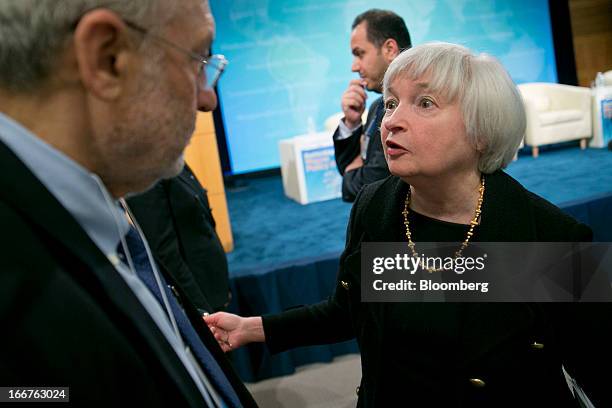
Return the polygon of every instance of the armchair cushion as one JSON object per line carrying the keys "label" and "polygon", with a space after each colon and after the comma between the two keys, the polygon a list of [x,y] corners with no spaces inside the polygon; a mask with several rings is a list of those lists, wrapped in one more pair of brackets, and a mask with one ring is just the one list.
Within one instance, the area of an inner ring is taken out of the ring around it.
{"label": "armchair cushion", "polygon": [[580,110],[572,109],[568,109],[566,110],[560,110],[556,111],[542,112],[538,114],[541,126],[553,125],[555,124],[582,120],[583,114]]}
{"label": "armchair cushion", "polygon": [[533,101],[535,108],[538,112],[541,112],[549,110],[550,106],[550,98],[546,95],[533,95]]}

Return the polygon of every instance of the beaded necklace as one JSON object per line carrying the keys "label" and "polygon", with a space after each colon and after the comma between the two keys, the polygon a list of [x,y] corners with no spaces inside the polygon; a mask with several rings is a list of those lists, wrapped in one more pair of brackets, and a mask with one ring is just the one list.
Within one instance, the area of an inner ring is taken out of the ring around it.
{"label": "beaded necklace", "polygon": [[[465,239],[458,250],[454,253],[454,259],[461,257],[462,253],[467,247],[471,238],[474,233],[474,229],[479,223],[485,188],[485,182],[484,175],[482,175],[479,190],[479,196],[478,201],[473,219],[470,222],[470,226]],[[412,256],[418,259],[419,255],[415,249],[415,244],[412,240],[408,217],[409,211],[409,207],[411,200],[411,190],[409,189],[406,195],[403,212],[402,210],[406,232],[405,233]],[[445,269],[441,268],[437,268],[429,267],[425,269],[430,273],[439,272]]]}

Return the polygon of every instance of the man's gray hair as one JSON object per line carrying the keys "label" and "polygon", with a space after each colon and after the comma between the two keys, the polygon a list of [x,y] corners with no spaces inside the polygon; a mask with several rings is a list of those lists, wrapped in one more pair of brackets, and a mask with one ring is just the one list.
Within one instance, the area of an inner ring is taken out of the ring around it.
{"label": "man's gray hair", "polygon": [[484,173],[491,173],[508,165],[512,160],[525,133],[526,119],[523,101],[517,88],[507,72],[498,60],[487,54],[476,55],[464,46],[440,42],[433,42],[417,46],[403,52],[390,64],[383,80],[384,93],[396,78],[403,77],[415,80],[427,77],[430,91],[440,94],[451,102],[458,101],[461,107],[467,135],[474,147],[480,146],[481,154],[478,165],[479,170]]}
{"label": "man's gray hair", "polygon": [[122,17],[147,28],[155,30],[155,26],[170,19],[168,7],[174,1],[158,0],[0,0],[0,87],[16,92],[32,90],[49,77],[60,55],[80,18],[88,11],[98,8],[105,8],[113,11]]}

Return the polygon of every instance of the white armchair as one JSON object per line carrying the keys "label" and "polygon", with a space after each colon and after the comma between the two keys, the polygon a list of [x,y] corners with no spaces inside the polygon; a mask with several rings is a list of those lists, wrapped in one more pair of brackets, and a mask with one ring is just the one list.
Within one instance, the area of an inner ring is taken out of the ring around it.
{"label": "white armchair", "polygon": [[603,72],[604,82],[603,86],[612,86],[612,70],[609,70],[604,73]]}
{"label": "white armchair", "polygon": [[526,145],[531,146],[533,158],[539,155],[539,146],[549,144],[575,140],[580,140],[581,149],[586,149],[586,140],[592,136],[591,99],[591,92],[589,88],[550,83],[525,83],[517,86],[524,99],[527,119],[527,127],[524,141]]}

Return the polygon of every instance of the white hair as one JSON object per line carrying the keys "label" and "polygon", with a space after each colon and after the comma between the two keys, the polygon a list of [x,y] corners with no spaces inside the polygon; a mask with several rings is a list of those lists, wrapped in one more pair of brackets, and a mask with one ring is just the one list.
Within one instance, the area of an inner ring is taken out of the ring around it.
{"label": "white hair", "polygon": [[1,0],[0,5],[0,87],[14,91],[30,91],[49,77],[60,55],[80,18],[88,11],[98,8],[104,8],[114,11],[120,16],[154,31],[162,24],[172,18],[172,5],[175,1],[159,0]]}
{"label": "white hair", "polygon": [[383,80],[384,95],[392,82],[399,77],[405,77],[416,80],[427,76],[431,91],[445,96],[451,102],[458,101],[461,107],[467,135],[470,141],[481,153],[478,164],[479,170],[484,173],[491,173],[508,165],[513,158],[524,135],[526,124],[525,110],[519,91],[507,72],[498,60],[487,54],[476,55],[465,47],[451,43],[434,42],[416,46],[403,52],[390,64]]}

